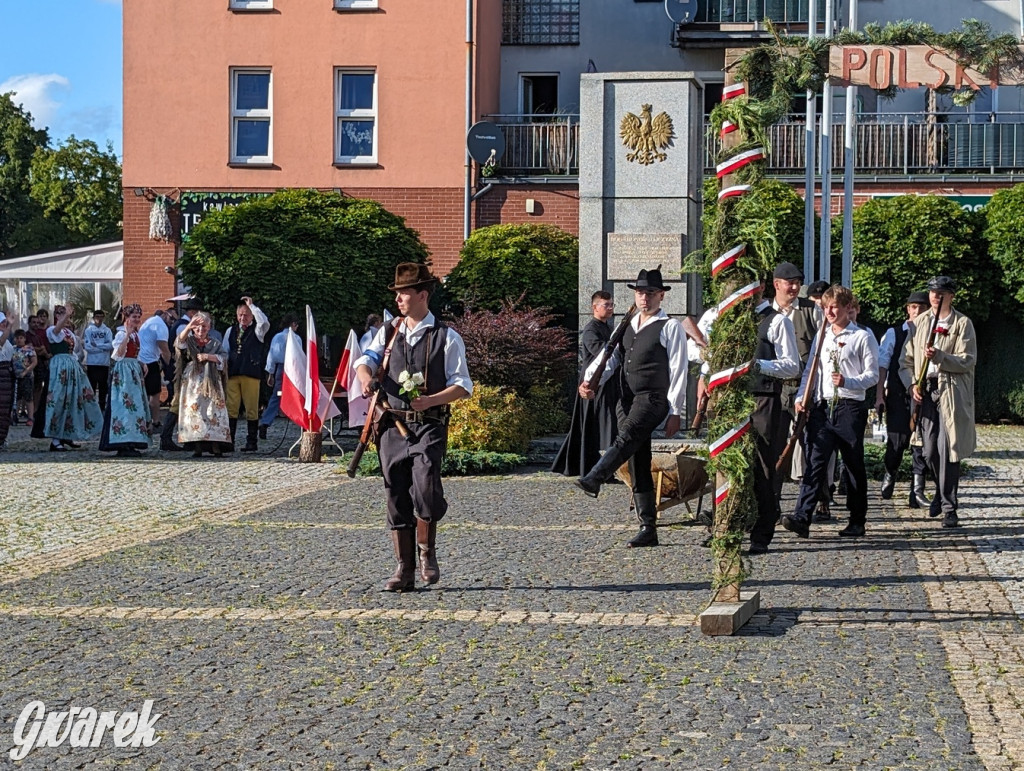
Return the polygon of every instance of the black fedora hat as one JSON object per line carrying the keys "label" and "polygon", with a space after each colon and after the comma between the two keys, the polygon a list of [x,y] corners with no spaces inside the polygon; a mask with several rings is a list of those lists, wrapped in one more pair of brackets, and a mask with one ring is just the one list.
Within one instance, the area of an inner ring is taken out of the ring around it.
{"label": "black fedora hat", "polygon": [[413,288],[424,289],[436,282],[437,278],[431,274],[428,266],[420,263],[401,263],[396,266],[394,284],[388,287],[389,291],[394,291]]}
{"label": "black fedora hat", "polygon": [[627,284],[628,288],[636,290],[649,290],[670,291],[672,287],[664,285],[661,270],[660,263],[657,268],[649,270],[644,269],[640,270],[635,284]]}

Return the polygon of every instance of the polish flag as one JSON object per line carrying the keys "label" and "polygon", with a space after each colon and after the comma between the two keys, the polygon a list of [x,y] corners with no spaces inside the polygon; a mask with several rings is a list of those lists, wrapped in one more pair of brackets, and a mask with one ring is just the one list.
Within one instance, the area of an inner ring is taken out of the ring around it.
{"label": "polish flag", "polygon": [[348,405],[348,426],[357,426],[363,423],[368,407],[369,400],[362,396],[358,378],[356,374],[355,363],[362,354],[359,342],[354,331],[350,330],[345,349],[342,356],[338,371],[338,382],[341,388],[347,391]]}
{"label": "polish flag", "polygon": [[320,431],[324,421],[340,414],[327,392],[322,390],[320,386],[315,326],[311,311],[307,305],[307,353],[303,353],[298,336],[293,334],[287,338],[281,401],[281,411],[305,431]]}

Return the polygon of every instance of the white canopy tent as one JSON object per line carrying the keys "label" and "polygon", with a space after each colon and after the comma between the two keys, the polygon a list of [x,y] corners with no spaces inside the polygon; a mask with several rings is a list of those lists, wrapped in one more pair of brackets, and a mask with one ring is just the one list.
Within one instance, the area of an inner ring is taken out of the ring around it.
{"label": "white canopy tent", "polygon": [[27,317],[44,307],[51,311],[54,305],[85,298],[96,308],[114,306],[120,301],[124,254],[123,241],[0,260],[0,300],[4,312],[22,327],[27,323]]}

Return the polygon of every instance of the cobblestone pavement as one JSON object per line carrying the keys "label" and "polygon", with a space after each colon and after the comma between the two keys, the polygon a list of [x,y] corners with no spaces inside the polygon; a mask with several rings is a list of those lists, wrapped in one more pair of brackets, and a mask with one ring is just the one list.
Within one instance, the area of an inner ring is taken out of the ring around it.
{"label": "cobblestone pavement", "polygon": [[0,753],[14,746],[15,723],[27,704],[40,699],[50,709],[138,710],[152,698],[159,742],[150,747],[71,747],[69,742],[34,749],[18,767],[454,769],[856,768],[993,769],[1024,768],[1024,691],[1022,430],[983,429],[980,450],[962,487],[962,529],[949,532],[899,500],[872,500],[868,536],[852,543],[835,537],[839,524],[818,525],[804,542],[781,530],[769,554],[754,559],[749,587],[761,590],[761,611],[734,638],[704,638],[693,621],[709,596],[710,559],[699,526],[665,526],[659,549],[622,549],[635,526],[624,513],[626,488],[610,485],[596,503],[578,493],[567,480],[544,473],[446,481],[452,507],[438,534],[443,580],[433,588],[397,596],[378,591],[391,569],[380,479],[347,480],[335,463],[300,466],[276,455],[196,462],[157,452],[142,460],[108,460],[87,449],[59,456],[37,452],[45,444],[12,436],[0,514]]}

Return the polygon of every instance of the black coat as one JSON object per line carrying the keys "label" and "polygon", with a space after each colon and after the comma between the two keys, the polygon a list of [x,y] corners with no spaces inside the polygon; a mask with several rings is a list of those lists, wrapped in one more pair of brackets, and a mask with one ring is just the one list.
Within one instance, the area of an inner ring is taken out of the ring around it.
{"label": "black coat", "polygon": [[[617,435],[616,407],[619,397],[619,377],[611,377],[598,391],[595,399],[585,400],[576,395],[569,431],[551,468],[552,472],[570,476],[578,476],[587,473],[599,460],[601,451],[607,449],[614,441]],[[602,350],[609,339],[612,331],[608,324],[592,319],[583,330],[580,340],[581,382],[583,372]]]}

